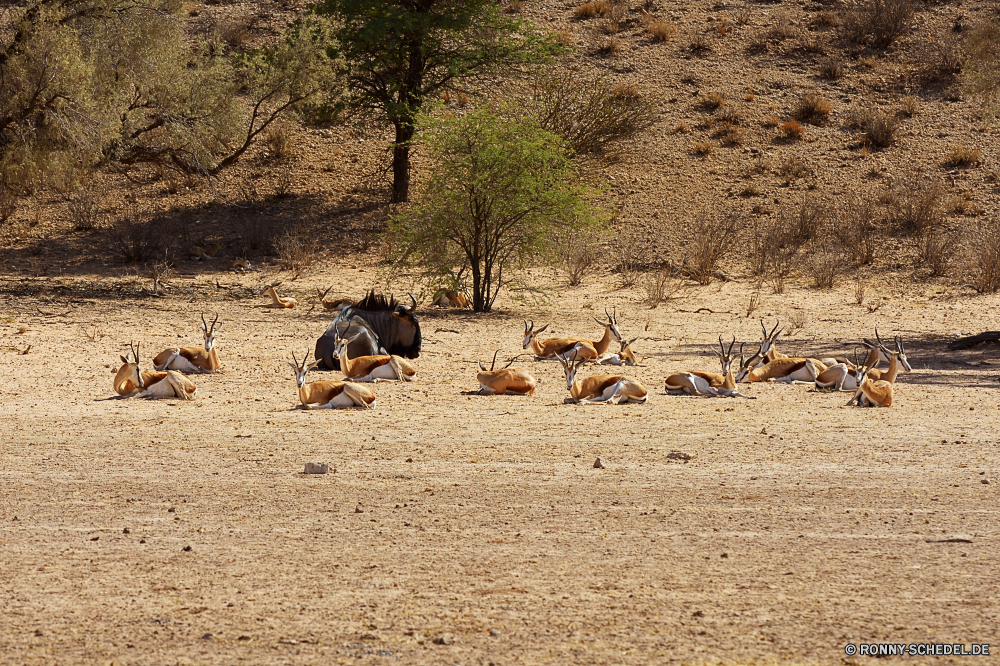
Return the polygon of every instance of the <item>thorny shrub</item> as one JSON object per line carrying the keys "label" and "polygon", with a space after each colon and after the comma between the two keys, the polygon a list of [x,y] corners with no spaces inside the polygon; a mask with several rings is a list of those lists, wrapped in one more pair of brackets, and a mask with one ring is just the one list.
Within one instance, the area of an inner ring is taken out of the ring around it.
{"label": "thorny shrub", "polygon": [[880,49],[886,49],[895,41],[910,30],[915,10],[914,0],[863,0],[858,3],[844,9],[841,18],[841,33],[849,41],[860,44],[867,44]]}
{"label": "thorny shrub", "polygon": [[736,239],[741,222],[737,216],[714,217],[701,212],[693,220],[684,241],[684,268],[694,280],[703,285],[709,284],[712,278],[717,272],[718,264],[727,252],[731,251],[731,247]]}
{"label": "thorny shrub", "polygon": [[843,202],[838,207],[837,215],[830,233],[843,249],[845,257],[857,265],[868,265],[873,263],[877,252],[884,240],[884,225],[876,205],[873,201],[863,197],[856,200]]}
{"label": "thorny shrub", "polygon": [[994,293],[1000,290],[1000,226],[993,222],[981,225],[974,235],[966,262],[966,278],[969,284],[980,293]]}

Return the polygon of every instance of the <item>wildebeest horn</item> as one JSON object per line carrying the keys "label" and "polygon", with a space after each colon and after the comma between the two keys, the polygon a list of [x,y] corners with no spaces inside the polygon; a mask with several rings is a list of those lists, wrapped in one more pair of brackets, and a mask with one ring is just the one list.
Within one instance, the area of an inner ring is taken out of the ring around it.
{"label": "wildebeest horn", "polygon": [[412,302],[412,306],[409,308],[407,308],[407,311],[412,313],[415,309],[417,305],[417,303],[415,299],[411,293],[407,292],[410,297]]}

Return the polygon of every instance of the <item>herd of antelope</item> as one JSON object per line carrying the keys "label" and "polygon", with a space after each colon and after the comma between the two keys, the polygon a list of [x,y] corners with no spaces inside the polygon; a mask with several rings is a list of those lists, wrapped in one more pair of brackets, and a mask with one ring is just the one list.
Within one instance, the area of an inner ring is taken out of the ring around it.
{"label": "herd of antelope", "polygon": [[[744,352],[745,343],[740,343],[738,365],[734,353],[735,335],[727,348],[720,335],[715,353],[722,367],[719,373],[692,370],[672,373],[665,379],[665,392],[670,395],[743,398],[756,399],[737,390],[740,383],[773,382],[814,385],[816,389],[853,393],[848,405],[890,407],[893,402],[893,384],[900,370],[911,372],[901,337],[895,337],[893,349],[884,344],[876,327],[875,340],[863,339],[865,353],[862,361],[856,348],[853,361],[840,357],[794,357],[777,351],[776,341],[781,332],[779,321],[769,332],[761,320],[763,339],[749,358]],[[623,374],[599,374],[585,377],[577,376],[586,362],[598,366],[640,366],[632,346],[638,338],[626,340],[619,327],[616,312],[606,313],[606,320],[594,319],[605,329],[598,339],[563,337],[541,340],[537,338],[549,325],[535,329],[533,321],[525,320],[522,348],[537,361],[559,361],[564,371],[569,403],[647,403],[649,390],[638,380]],[[337,337],[333,352],[345,380],[306,382],[306,374],[321,364],[319,359],[308,364],[308,351],[301,361],[293,354],[291,363],[302,409],[357,407],[371,410],[377,405],[374,392],[362,384],[383,381],[413,381],[418,371],[408,359],[387,353],[351,358],[347,347],[358,337],[345,338]],[[222,327],[217,315],[210,326],[202,315],[203,346],[164,349],[152,358],[153,372],[140,370],[139,344],[132,345],[114,379],[114,392],[124,397],[193,399],[197,393],[196,385],[185,375],[220,372],[221,366],[215,338]],[[509,367],[524,353],[513,357],[504,368],[496,369],[497,350],[489,370],[479,361],[478,395],[534,395],[539,381],[526,369]],[[282,300],[272,289],[270,295],[277,308]],[[608,351],[614,341],[620,346],[617,352]],[[881,362],[889,365],[885,371],[876,368]]]}

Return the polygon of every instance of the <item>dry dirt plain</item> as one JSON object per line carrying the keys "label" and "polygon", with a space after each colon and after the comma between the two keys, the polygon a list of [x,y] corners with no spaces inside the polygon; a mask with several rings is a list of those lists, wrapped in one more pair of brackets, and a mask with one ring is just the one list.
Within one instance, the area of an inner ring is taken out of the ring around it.
{"label": "dry dirt plain", "polygon": [[[785,351],[841,352],[878,322],[884,333],[902,332],[915,371],[901,377],[893,409],[847,409],[845,394],[814,393],[802,386],[750,386],[754,401],[665,396],[661,379],[672,369],[715,367],[709,344],[721,333],[759,341],[759,323],[743,317],[749,286],[735,282],[683,290],[681,299],[651,311],[606,275],[576,289],[554,289],[547,302],[526,307],[503,301],[501,312],[485,317],[423,309],[424,348],[414,384],[378,384],[376,411],[297,411],[289,355],[310,349],[329,316],[308,306],[310,288],[338,279],[358,293],[375,281],[364,268],[309,276],[289,286],[304,306],[291,311],[252,309],[255,299],[224,299],[210,274],[180,276],[173,297],[124,300],[75,297],[78,278],[4,278],[3,290],[44,295],[3,302],[0,477],[0,664],[87,664],[380,663],[463,664],[840,663],[846,642],[996,642],[1000,625],[997,408],[998,362],[992,347],[948,357],[945,342],[955,334],[987,329],[999,298],[961,298],[942,290],[900,289],[873,315],[850,303],[850,294],[794,287],[782,298],[765,295],[758,317],[799,317],[804,327],[780,339]],[[570,406],[558,364],[524,361],[542,382],[535,397],[477,397],[460,393],[475,388],[473,361],[494,351],[519,352],[523,316],[551,323],[555,333],[593,334],[603,307],[617,306],[625,335],[636,336],[647,366],[627,370],[651,388],[651,403],[640,406]],[[141,341],[145,357],[169,345],[196,343],[199,312],[221,313],[224,374],[196,377],[200,398],[191,402],[112,400],[111,377],[129,340]],[[306,461],[327,461],[337,471],[324,476],[300,474]],[[253,284],[258,276],[220,277],[222,285]]]}

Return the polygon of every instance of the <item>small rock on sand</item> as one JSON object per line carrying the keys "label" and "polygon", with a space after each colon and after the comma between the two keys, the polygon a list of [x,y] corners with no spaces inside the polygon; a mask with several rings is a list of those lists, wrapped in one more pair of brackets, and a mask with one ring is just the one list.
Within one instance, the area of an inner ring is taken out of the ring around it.
{"label": "small rock on sand", "polygon": [[603,460],[601,457],[597,457],[594,463],[593,467],[597,469],[605,469],[605,465]]}
{"label": "small rock on sand", "polygon": [[325,463],[309,462],[305,464],[304,474],[324,474],[328,473],[329,469],[329,465]]}

